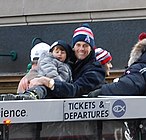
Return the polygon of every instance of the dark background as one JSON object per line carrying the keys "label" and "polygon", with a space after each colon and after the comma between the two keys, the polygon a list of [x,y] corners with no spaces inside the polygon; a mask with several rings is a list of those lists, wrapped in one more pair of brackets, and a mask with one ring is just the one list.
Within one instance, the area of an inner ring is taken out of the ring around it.
{"label": "dark background", "polygon": [[[69,43],[71,43],[72,35],[73,35],[73,31],[83,23],[70,23],[68,24],[54,24],[42,25],[24,26],[2,27],[0,27],[0,55],[3,54],[8,54],[12,51],[15,51],[17,54],[17,58],[14,62],[11,58],[12,57],[4,56],[0,56],[0,73],[21,73],[26,72],[27,65],[30,61],[30,51],[32,47],[32,42],[33,38],[38,37],[42,38],[44,41],[51,45],[55,40],[61,39],[65,40]],[[96,44],[97,47],[101,47],[110,51],[113,57],[112,64],[113,62],[113,69],[116,70],[124,69],[127,64],[127,63],[131,49],[136,42],[137,42],[138,36],[141,32],[146,31],[146,20],[127,20],[123,21],[101,21],[89,23],[89,24],[92,29],[95,36],[95,40]]]}

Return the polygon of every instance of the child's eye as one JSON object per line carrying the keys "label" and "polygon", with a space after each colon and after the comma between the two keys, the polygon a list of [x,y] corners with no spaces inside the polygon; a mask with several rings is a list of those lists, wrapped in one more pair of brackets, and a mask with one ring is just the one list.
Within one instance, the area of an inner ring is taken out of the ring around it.
{"label": "child's eye", "polygon": [[59,53],[60,52],[56,50],[55,53]]}

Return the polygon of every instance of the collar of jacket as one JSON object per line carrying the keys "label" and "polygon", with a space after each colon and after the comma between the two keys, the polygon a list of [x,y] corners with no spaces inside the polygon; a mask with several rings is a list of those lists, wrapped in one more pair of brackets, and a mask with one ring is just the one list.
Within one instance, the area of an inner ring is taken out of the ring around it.
{"label": "collar of jacket", "polygon": [[146,39],[145,39],[141,41],[136,44],[135,45],[132,49],[130,55],[130,57],[128,63],[128,67],[133,64],[133,63],[138,61],[138,60],[146,51]]}
{"label": "collar of jacket", "polygon": [[93,49],[92,49],[90,53],[86,58],[82,60],[78,60],[75,62],[73,68],[75,72],[77,69],[80,69],[85,65],[90,62],[94,62],[96,58],[95,57],[95,53]]}

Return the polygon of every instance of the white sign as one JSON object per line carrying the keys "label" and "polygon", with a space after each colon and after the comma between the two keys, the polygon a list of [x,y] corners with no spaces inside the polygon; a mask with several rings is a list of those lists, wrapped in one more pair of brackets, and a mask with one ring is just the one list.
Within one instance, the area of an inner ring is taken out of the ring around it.
{"label": "white sign", "polygon": [[1,101],[0,104],[0,124],[4,124],[5,120],[10,120],[12,124],[13,123],[18,123],[49,122],[53,122],[72,121],[93,120],[100,120],[121,119],[127,119],[142,118],[146,118],[146,113],[145,109],[146,103],[146,96],[131,97],[124,96],[120,97],[120,96],[116,97],[112,96],[114,97],[94,98],[83,98],[61,99],[51,99],[33,100],[29,100],[5,101]]}
{"label": "white sign", "polygon": [[99,100],[92,100],[91,97],[88,101],[88,99],[84,100],[83,99],[75,100],[68,100],[64,101],[64,121],[72,121],[85,120],[102,119],[108,118],[108,117],[110,113],[110,102],[106,100],[101,99]]}
{"label": "white sign", "polygon": [[49,100],[42,99],[44,100],[25,100],[19,101],[21,100],[13,101],[4,101],[0,102],[0,124],[3,124],[5,120],[10,120],[12,124],[13,123],[22,123],[39,122],[50,122],[59,121],[63,121],[63,100],[55,100],[47,99]]}

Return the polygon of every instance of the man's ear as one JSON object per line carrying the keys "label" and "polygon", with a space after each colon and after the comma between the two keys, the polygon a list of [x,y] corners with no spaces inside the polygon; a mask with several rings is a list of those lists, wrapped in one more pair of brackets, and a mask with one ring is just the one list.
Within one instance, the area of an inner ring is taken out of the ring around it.
{"label": "man's ear", "polygon": [[74,48],[71,49],[74,51]]}

